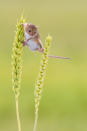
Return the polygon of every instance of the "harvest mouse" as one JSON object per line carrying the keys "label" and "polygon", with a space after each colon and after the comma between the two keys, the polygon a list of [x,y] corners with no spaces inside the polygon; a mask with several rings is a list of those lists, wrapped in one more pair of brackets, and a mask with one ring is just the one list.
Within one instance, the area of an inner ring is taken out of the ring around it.
{"label": "harvest mouse", "polygon": [[21,25],[25,26],[24,27],[25,39],[24,43],[23,41],[23,46],[27,45],[32,51],[38,51],[43,52],[43,48],[42,43],[40,39],[40,36],[38,31],[38,27],[32,24],[26,23]]}
{"label": "harvest mouse", "polygon": [[[27,45],[32,51],[38,51],[42,53],[44,52],[44,50],[40,37],[38,30],[38,27],[35,25],[30,23],[26,23],[24,24],[20,24],[24,27],[25,39],[23,43],[23,46]],[[66,59],[71,59],[71,58],[59,56],[49,55],[47,56],[53,58]]]}

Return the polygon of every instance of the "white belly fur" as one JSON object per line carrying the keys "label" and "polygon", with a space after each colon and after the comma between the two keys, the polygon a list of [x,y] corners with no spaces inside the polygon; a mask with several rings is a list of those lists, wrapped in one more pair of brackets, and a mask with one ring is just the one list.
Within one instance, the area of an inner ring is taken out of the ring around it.
{"label": "white belly fur", "polygon": [[32,51],[34,51],[38,48],[39,49],[40,48],[39,45],[38,45],[32,40],[28,40],[30,41],[26,44],[29,46]]}
{"label": "white belly fur", "polygon": [[[35,43],[33,40],[29,40],[27,43],[28,47],[33,51],[34,51],[38,48],[39,50],[40,46],[36,44],[38,43]],[[31,37],[30,35],[25,32],[25,41]]]}

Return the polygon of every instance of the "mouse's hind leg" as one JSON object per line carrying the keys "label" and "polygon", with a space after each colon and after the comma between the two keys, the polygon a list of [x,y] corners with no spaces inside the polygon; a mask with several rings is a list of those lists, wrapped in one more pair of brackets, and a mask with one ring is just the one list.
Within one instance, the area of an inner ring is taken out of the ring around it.
{"label": "mouse's hind leg", "polygon": [[37,50],[41,53],[45,52],[44,51],[44,49],[42,48],[40,48]]}

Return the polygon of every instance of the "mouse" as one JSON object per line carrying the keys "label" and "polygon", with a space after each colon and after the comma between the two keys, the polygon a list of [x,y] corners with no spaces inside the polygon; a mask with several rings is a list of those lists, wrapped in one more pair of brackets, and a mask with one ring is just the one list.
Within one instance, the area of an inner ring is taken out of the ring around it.
{"label": "mouse", "polygon": [[43,50],[43,45],[41,41],[39,32],[38,31],[38,27],[37,26],[33,24],[26,23],[21,25],[24,27],[25,39],[23,43],[23,46],[27,45],[32,51],[38,51],[43,53],[44,49]]}
{"label": "mouse", "polygon": [[[35,51],[39,51],[40,53],[44,53],[44,50],[43,45],[41,41],[40,36],[38,29],[38,26],[35,25],[30,23],[23,23],[25,24],[21,24],[24,28],[25,40],[23,42],[23,46],[27,46],[26,45],[31,49],[29,50]],[[47,56],[51,58],[66,59],[70,59],[70,60],[73,58],[59,56],[49,55]]]}

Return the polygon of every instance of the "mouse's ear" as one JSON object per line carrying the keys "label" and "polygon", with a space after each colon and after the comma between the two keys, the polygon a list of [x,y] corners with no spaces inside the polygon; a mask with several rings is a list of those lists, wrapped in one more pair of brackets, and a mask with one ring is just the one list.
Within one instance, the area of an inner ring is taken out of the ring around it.
{"label": "mouse's ear", "polygon": [[21,26],[24,27],[24,25],[25,24],[21,23]]}
{"label": "mouse's ear", "polygon": [[21,25],[25,26],[24,27],[28,25],[28,23],[25,23]]}
{"label": "mouse's ear", "polygon": [[25,27],[27,24],[28,23],[21,23],[21,26]]}

